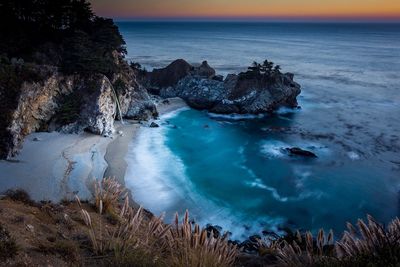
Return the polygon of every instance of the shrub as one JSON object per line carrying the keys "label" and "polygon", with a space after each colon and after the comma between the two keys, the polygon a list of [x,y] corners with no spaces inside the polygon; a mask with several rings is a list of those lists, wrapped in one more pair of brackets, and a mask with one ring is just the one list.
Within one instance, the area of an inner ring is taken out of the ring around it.
{"label": "shrub", "polygon": [[127,197],[127,193],[125,188],[120,184],[116,178],[105,178],[95,183],[95,204],[97,209],[101,214],[104,210],[107,213],[115,213],[116,209],[118,208],[119,202],[123,199]]}
{"label": "shrub", "polygon": [[335,246],[338,257],[342,260],[343,265],[350,266],[400,266],[400,220],[397,218],[390,222],[387,228],[376,222],[372,216],[368,215],[367,224],[362,220],[360,218],[357,223],[357,229],[348,222],[348,231],[345,232],[341,240]]}
{"label": "shrub", "polygon": [[175,222],[166,238],[171,254],[171,261],[172,266],[221,266],[231,266],[233,265],[238,254],[238,251],[235,245],[229,244],[226,239],[222,237],[215,238],[212,232],[209,236],[206,229],[200,230],[199,224],[192,226],[189,220],[189,214],[187,210],[181,224],[179,224],[178,214],[176,213]]}
{"label": "shrub", "polygon": [[34,205],[34,201],[32,200],[27,192],[21,189],[11,190],[12,189],[5,191],[5,195],[10,199],[14,201],[18,201],[28,205]]}
{"label": "shrub", "polygon": [[317,238],[314,238],[310,232],[306,232],[303,236],[298,231],[296,234],[296,238],[290,243],[285,239],[274,242],[270,245],[271,250],[278,260],[278,263],[284,266],[324,266],[333,262],[334,258],[333,231],[331,231],[326,235],[322,229],[318,233]]}
{"label": "shrub", "polygon": [[114,82],[113,86],[115,90],[116,93],[118,94],[122,93],[126,90],[127,86],[127,84],[120,78],[119,78]]}
{"label": "shrub", "polygon": [[8,258],[13,258],[18,252],[18,247],[14,238],[12,238],[8,231],[0,224],[0,260],[4,260]]}
{"label": "shrub", "polygon": [[374,267],[387,266],[396,267],[400,266],[400,220],[397,218],[390,222],[387,228],[375,221],[372,217],[368,215],[367,223],[360,219],[357,221],[357,228],[349,223],[347,225],[348,231],[345,231],[343,237],[334,244],[333,241],[333,233],[331,232],[326,236],[323,230],[320,231],[315,239],[309,231],[303,235],[298,232],[293,236],[279,238],[270,242],[263,242],[261,251],[264,256],[275,256],[280,266],[313,266],[362,267],[367,266]]}
{"label": "shrub", "polygon": [[80,115],[80,112],[82,104],[82,98],[80,97],[78,92],[75,92],[71,94],[67,96],[66,96],[61,104],[59,109],[55,116],[55,120],[62,125],[66,125],[75,122],[79,119]]}
{"label": "shrub", "polygon": [[49,239],[54,242],[50,243],[52,244],[44,244],[40,243],[37,247],[37,251],[46,254],[57,254],[59,255],[66,260],[70,262],[75,262],[79,260],[79,253],[77,245],[72,241],[70,240],[52,240],[52,238]]}

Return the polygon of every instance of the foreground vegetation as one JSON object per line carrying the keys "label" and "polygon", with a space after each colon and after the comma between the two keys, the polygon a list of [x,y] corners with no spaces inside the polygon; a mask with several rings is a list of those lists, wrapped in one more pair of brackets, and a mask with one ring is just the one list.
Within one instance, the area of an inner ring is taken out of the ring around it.
{"label": "foreground vegetation", "polygon": [[140,207],[134,209],[130,203],[127,191],[114,179],[106,179],[95,184],[95,199],[91,202],[81,202],[77,197],[75,201],[65,201],[57,205],[45,202],[37,203],[31,201],[28,195],[22,191],[8,191],[0,202],[0,259],[4,266],[41,266],[45,265],[72,266],[218,266],[373,266],[400,266],[400,220],[396,218],[386,227],[378,223],[369,215],[366,223],[360,219],[355,227],[350,224],[340,240],[334,242],[333,232],[325,233],[321,229],[315,238],[308,232],[304,233],[296,232],[282,237],[270,235],[257,240],[258,246],[257,253],[249,254],[244,252],[244,244],[235,244],[227,239],[227,235],[217,235],[208,229],[204,229],[190,221],[188,211],[181,219],[177,214],[173,224],[165,224],[162,217],[155,217]]}

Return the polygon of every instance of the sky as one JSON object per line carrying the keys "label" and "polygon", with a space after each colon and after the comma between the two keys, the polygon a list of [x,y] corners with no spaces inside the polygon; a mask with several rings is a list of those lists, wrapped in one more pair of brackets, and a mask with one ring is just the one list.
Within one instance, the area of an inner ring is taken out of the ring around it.
{"label": "sky", "polygon": [[400,20],[400,0],[89,0],[92,4],[93,8],[98,15],[118,19],[165,19],[169,18],[174,19],[203,19],[283,19],[350,20]]}

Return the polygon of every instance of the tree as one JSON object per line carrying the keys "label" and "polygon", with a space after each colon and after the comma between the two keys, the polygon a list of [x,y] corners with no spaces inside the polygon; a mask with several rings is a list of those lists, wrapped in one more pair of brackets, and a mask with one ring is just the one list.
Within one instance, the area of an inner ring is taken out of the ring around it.
{"label": "tree", "polygon": [[117,71],[119,57],[123,58],[126,53],[125,42],[117,27],[111,19],[106,19],[95,16],[91,9],[90,4],[87,0],[1,0],[0,5],[0,54],[5,54],[9,57],[23,58],[26,62],[43,62],[42,58],[35,56],[39,54],[49,55],[56,51],[60,60],[49,62],[60,67],[64,72],[99,72],[109,76]]}
{"label": "tree", "polygon": [[280,73],[281,68],[280,65],[276,65],[274,68],[274,73]]}
{"label": "tree", "polygon": [[258,62],[254,61],[250,67],[248,67],[248,70],[254,73],[259,74],[260,74],[261,70],[261,66]]}

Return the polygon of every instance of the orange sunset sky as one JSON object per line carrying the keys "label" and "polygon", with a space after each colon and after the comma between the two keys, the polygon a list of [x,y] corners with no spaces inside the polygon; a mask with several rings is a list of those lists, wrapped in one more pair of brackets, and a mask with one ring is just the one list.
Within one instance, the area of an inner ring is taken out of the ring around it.
{"label": "orange sunset sky", "polygon": [[116,18],[226,18],[303,18],[336,19],[391,19],[400,20],[400,0],[90,0],[95,11],[98,15]]}

